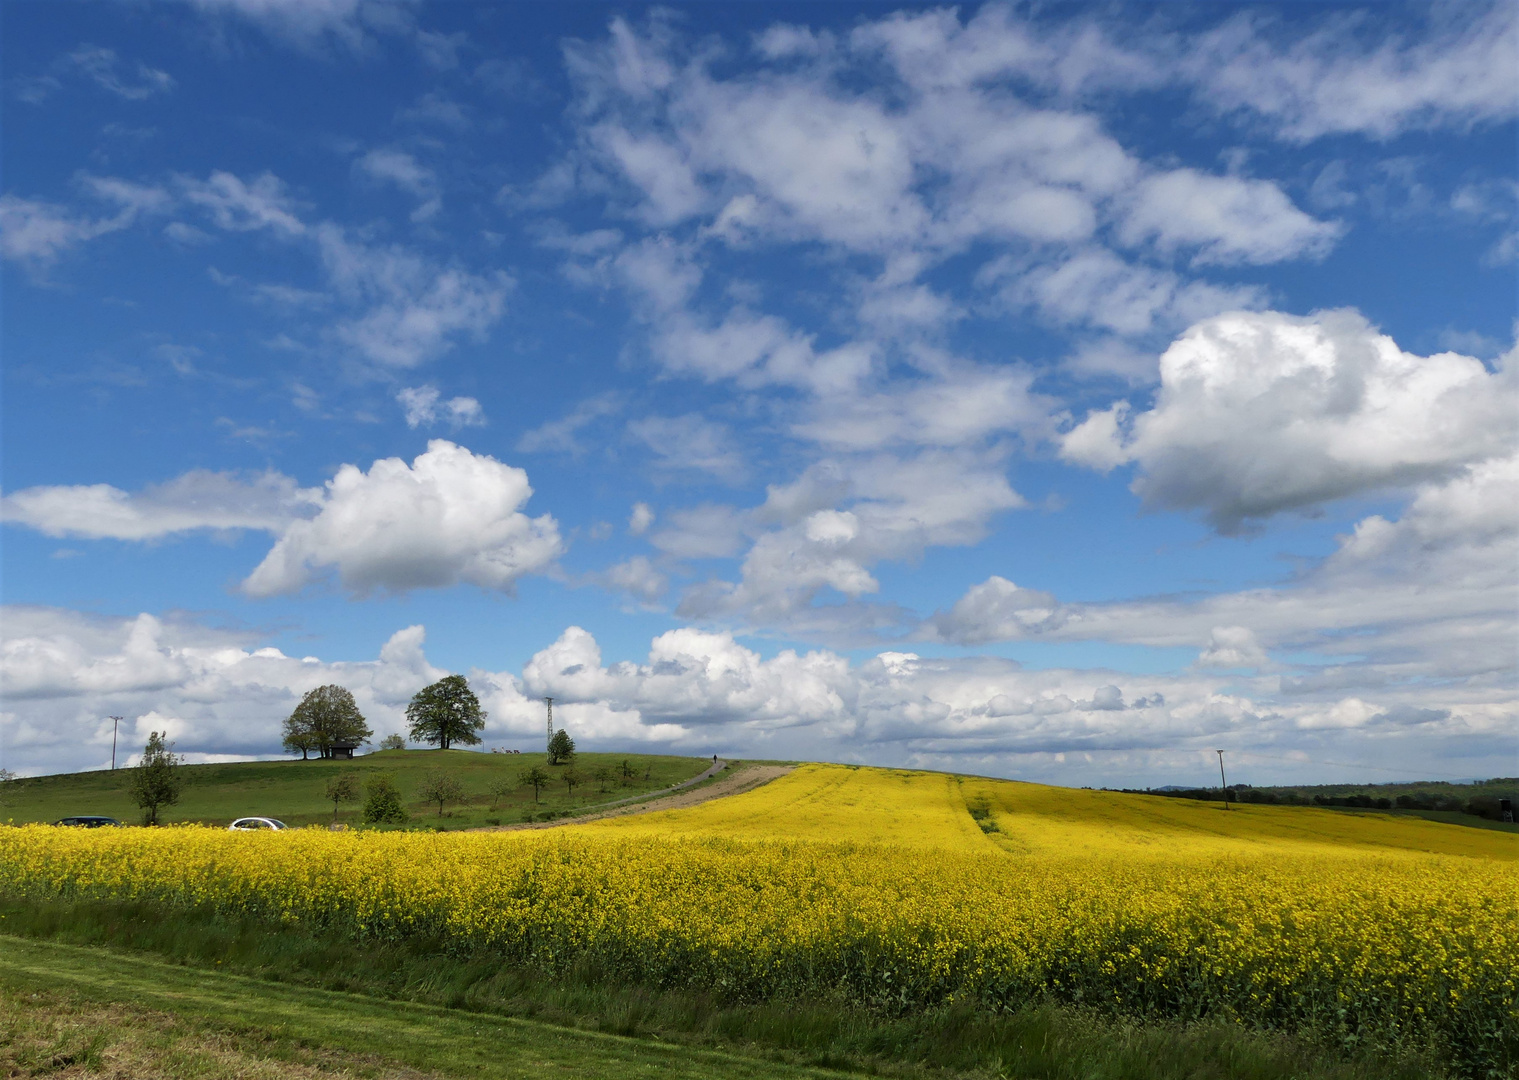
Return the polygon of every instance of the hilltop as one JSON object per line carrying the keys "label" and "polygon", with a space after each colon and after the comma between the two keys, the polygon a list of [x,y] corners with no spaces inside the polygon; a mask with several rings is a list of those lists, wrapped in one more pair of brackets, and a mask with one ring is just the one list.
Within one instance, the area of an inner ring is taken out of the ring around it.
{"label": "hilltop", "polygon": [[[324,796],[329,778],[348,771],[362,782],[374,773],[391,773],[412,815],[411,826],[455,829],[519,823],[531,816],[538,820],[577,813],[612,800],[659,792],[701,774],[712,759],[658,755],[576,753],[573,765],[583,780],[571,793],[562,781],[564,767],[548,767],[544,755],[449,750],[383,750],[350,760],[281,760],[180,766],[186,783],[179,803],[159,813],[164,824],[193,822],[224,826],[240,816],[270,816],[294,826],[332,823],[334,806]],[[102,815],[137,824],[142,814],[127,795],[132,769],[117,769],[15,779],[0,786],[0,823],[50,822],[69,815]],[[455,776],[466,790],[467,802],[447,807],[441,816],[436,804],[425,804],[415,797],[426,773],[437,769]],[[509,794],[495,799],[488,790],[494,780],[516,781],[519,772],[536,765],[554,777],[536,802],[531,787],[517,785]],[[359,803],[342,804],[336,820],[350,825],[360,821]],[[599,782],[594,774],[603,767],[617,775],[610,782]],[[622,776],[624,762],[633,776]]]}

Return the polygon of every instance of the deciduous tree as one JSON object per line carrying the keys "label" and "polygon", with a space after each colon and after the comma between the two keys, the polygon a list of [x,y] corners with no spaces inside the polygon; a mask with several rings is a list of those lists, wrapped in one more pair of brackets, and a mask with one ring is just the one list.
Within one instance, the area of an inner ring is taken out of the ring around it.
{"label": "deciduous tree", "polygon": [[536,766],[522,771],[519,775],[519,783],[524,786],[531,786],[534,791],[535,803],[539,801],[540,792],[549,782],[553,778],[548,773]]}
{"label": "deciduous tree", "polygon": [[478,744],[482,741],[476,733],[484,728],[487,714],[481,710],[478,699],[463,676],[450,675],[419,691],[408,705],[406,712],[412,741],[434,744],[445,751],[453,744]]}
{"label": "deciduous tree", "polygon": [[559,729],[551,739],[548,745],[549,765],[556,765],[567,762],[573,757],[575,750],[574,740],[570,737],[564,729]]}
{"label": "deciduous tree", "polygon": [[466,796],[465,790],[459,780],[451,774],[434,770],[425,774],[418,790],[418,797],[424,801],[438,804],[438,816],[442,816],[446,802],[462,802]]}
{"label": "deciduous tree", "polygon": [[304,761],[313,749],[323,758],[330,757],[333,744],[339,742],[361,744],[369,742],[372,732],[360,711],[351,692],[338,685],[325,685],[308,692],[285,722],[283,744],[287,750],[302,752]]}
{"label": "deciduous tree", "polygon": [[326,786],[326,798],[334,803],[334,824],[337,820],[339,804],[343,802],[353,802],[359,797],[359,788],[356,777],[351,773],[345,772],[329,779]]}
{"label": "deciduous tree", "polygon": [[145,825],[157,825],[159,807],[174,805],[178,802],[183,784],[179,771],[180,757],[172,753],[165,741],[165,733],[151,732],[140,763],[131,780],[130,793],[134,801],[145,813]]}

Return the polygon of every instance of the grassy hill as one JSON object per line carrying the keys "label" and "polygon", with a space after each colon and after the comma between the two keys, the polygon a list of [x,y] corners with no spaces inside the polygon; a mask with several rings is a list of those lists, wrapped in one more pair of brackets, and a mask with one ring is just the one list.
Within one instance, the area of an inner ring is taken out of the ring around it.
{"label": "grassy hill", "polygon": [[[571,793],[561,779],[564,767],[549,768],[543,754],[501,754],[450,749],[381,751],[348,761],[292,760],[181,766],[185,782],[179,803],[159,813],[164,823],[192,822],[225,825],[240,816],[273,816],[293,826],[333,821],[333,805],[324,798],[328,779],[347,771],[362,782],[375,772],[391,773],[412,815],[412,827],[464,828],[522,822],[529,814],[541,820],[625,797],[656,792],[697,775],[711,764],[710,759],[630,754],[577,754],[573,765],[584,781]],[[128,795],[132,770],[120,769],[17,779],[0,786],[0,823],[50,822],[70,815],[104,815],[135,824],[142,816]],[[424,804],[415,797],[425,775],[435,769],[456,776],[468,795],[467,803],[448,806],[440,817],[437,804]],[[495,779],[515,780],[520,772],[537,764],[555,777],[536,803],[531,787],[520,787],[496,800],[487,790]],[[336,820],[352,825],[360,821],[360,803],[342,805]],[[619,775],[606,786],[595,780],[594,773],[605,766]],[[621,778],[621,763],[627,762],[634,776]]]}

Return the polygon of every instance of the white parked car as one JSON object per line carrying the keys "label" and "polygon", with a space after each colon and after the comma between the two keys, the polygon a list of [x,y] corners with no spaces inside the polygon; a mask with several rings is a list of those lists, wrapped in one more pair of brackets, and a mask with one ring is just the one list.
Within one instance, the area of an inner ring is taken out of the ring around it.
{"label": "white parked car", "polygon": [[269,830],[283,830],[289,828],[284,823],[276,819],[263,817],[244,817],[236,820],[229,826],[229,830],[238,831]]}

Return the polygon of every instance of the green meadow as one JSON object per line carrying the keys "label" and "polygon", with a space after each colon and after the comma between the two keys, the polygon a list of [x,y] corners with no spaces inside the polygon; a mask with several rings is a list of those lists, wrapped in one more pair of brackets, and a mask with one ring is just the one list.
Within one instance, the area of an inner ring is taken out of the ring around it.
{"label": "green meadow", "polygon": [[[536,820],[587,812],[614,800],[656,794],[698,775],[711,764],[711,759],[650,755],[577,753],[572,764],[582,782],[572,790],[563,782],[566,766],[548,766],[546,755],[447,750],[387,750],[346,760],[290,760],[180,766],[184,784],[179,802],[159,812],[164,824],[194,822],[223,826],[242,816],[274,817],[292,826],[338,822],[353,825],[362,821],[362,799],[335,807],[325,796],[328,781],[344,772],[354,775],[361,784],[374,773],[390,773],[411,813],[410,826],[455,829],[521,823],[530,815]],[[131,770],[117,769],[19,779],[0,785],[0,823],[50,822],[73,815],[104,815],[135,825],[143,816],[128,795]],[[421,802],[416,793],[432,770],[455,776],[466,792],[466,801],[443,806]],[[517,783],[519,773],[535,765],[553,777],[535,801],[533,788]],[[490,788],[500,780],[513,785],[504,795],[491,794]],[[604,768],[615,776],[598,782],[595,774]]]}

